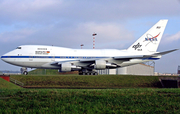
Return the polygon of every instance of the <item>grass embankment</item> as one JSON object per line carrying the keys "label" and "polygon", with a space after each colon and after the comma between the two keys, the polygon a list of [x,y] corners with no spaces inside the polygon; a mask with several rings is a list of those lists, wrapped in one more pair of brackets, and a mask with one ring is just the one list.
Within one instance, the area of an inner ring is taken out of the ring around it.
{"label": "grass embankment", "polygon": [[47,74],[48,75],[55,75],[59,74],[57,69],[36,69],[31,71],[27,74],[32,75],[39,74],[43,75]]}
{"label": "grass embankment", "polygon": [[[151,87],[158,87],[157,86],[159,82],[158,77],[142,76],[127,76],[113,75],[111,76],[106,75],[102,76],[10,76],[24,83],[29,86],[50,87],[62,87],[96,88],[125,88],[123,89],[8,89],[16,86],[0,78],[0,86],[7,87],[0,90],[0,113],[56,113],[74,113],[78,114],[85,113],[164,113],[180,113],[180,89],[157,89]],[[8,84],[8,86],[4,84],[4,83]],[[146,87],[150,87],[152,88],[144,88]]]}
{"label": "grass embankment", "polygon": [[77,75],[78,73],[78,71],[64,72],[58,72],[58,70],[56,69],[37,69],[33,70],[27,73],[30,75],[63,75],[72,74],[70,75],[75,74]]}
{"label": "grass embankment", "polygon": [[135,88],[144,87],[142,88],[149,87],[153,87],[157,88],[162,86],[161,85],[158,79],[158,77],[150,76],[141,76],[123,75],[106,75],[90,76],[86,76],[70,75],[58,76],[56,75],[52,76],[48,75],[50,76],[45,75],[47,76],[10,76],[13,78],[24,83],[26,85],[24,86],[33,87],[52,87],[71,88]]}
{"label": "grass embankment", "polygon": [[152,113],[150,114],[157,113],[180,113],[180,89],[157,89],[147,88],[145,89],[89,89],[91,90],[83,89],[70,89],[66,90],[62,89],[56,90],[58,89],[47,89],[49,90],[44,89],[32,90],[27,89],[19,90],[4,90],[4,94],[1,93],[0,106],[0,113],[24,113],[22,114],[29,113],[65,113],[63,114],[72,113],[80,114],[85,113]]}
{"label": "grass embankment", "polygon": [[18,86],[7,81],[1,78],[0,79],[0,90],[3,89],[20,89],[22,88]]}

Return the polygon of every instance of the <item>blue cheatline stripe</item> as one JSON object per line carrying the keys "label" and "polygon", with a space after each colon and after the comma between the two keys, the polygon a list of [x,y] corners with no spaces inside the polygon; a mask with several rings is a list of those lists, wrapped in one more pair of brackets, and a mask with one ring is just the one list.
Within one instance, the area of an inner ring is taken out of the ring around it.
{"label": "blue cheatline stripe", "polygon": [[77,58],[80,59],[87,59],[100,58],[108,58],[106,57],[94,57],[80,56],[1,56],[1,58],[60,58],[64,59],[62,58],[66,59],[64,58],[77,59]]}
{"label": "blue cheatline stripe", "polygon": [[161,58],[143,58],[145,59],[141,59],[144,60],[157,60]]}
{"label": "blue cheatline stripe", "polygon": [[[1,58],[55,58],[68,59],[94,59],[97,58],[95,59],[106,58],[110,58],[108,57],[93,57],[79,56],[1,56]],[[141,60],[148,60],[146,59],[151,60],[157,60],[161,58],[145,58]]]}
{"label": "blue cheatline stripe", "polygon": [[[1,58],[56,58],[67,59],[71,58],[69,59],[91,59],[100,58],[98,59],[103,58],[110,58],[108,57],[93,57],[79,56],[1,56]],[[157,60],[161,58],[143,58],[145,59],[141,59],[144,60]]]}

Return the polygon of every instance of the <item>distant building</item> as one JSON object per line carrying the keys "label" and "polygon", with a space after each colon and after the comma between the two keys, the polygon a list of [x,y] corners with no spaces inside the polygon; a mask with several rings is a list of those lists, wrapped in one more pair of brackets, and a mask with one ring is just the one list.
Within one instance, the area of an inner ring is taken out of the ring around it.
{"label": "distant building", "polygon": [[137,64],[125,67],[114,69],[99,70],[98,71],[99,74],[115,74],[113,75],[119,74],[123,74],[138,75],[154,75],[154,63],[154,62],[150,64],[152,65],[141,64]]}
{"label": "distant building", "polygon": [[180,74],[180,66],[178,66],[177,73],[178,74]]}
{"label": "distant building", "polygon": [[1,69],[0,74],[11,75],[9,74],[13,75],[11,74],[16,75],[20,75],[21,74],[20,71],[14,71],[6,70],[2,70]]}

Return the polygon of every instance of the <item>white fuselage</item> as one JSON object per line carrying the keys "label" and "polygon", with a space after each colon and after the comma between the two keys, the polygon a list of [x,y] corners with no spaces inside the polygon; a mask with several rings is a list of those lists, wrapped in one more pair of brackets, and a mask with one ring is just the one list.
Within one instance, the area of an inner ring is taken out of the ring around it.
{"label": "white fuselage", "polygon": [[[135,55],[141,55],[142,53],[143,52],[139,53],[128,52],[127,50],[106,49],[73,49],[60,47],[52,46],[32,45],[22,45],[24,46],[20,46],[16,49],[8,53],[1,56],[1,59],[6,62],[11,64],[23,67],[36,68],[44,68],[55,69],[59,69],[59,66],[57,65],[52,65],[52,63],[58,61],[58,62],[75,61],[74,64],[78,63],[79,60],[89,60],[94,59],[94,60],[98,59],[102,59],[107,61],[110,62],[115,62],[121,67],[130,65],[145,62],[153,60],[151,59],[133,59],[129,61],[123,62],[120,60],[115,60],[111,58],[114,57],[126,56]],[[151,54],[149,53],[143,53],[144,54]],[[160,58],[156,58],[154,59],[158,59]]]}

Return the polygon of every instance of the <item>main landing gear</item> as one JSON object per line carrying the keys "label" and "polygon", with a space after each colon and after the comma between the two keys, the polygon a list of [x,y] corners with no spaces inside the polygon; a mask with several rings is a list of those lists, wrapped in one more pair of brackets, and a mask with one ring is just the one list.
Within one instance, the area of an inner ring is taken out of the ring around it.
{"label": "main landing gear", "polygon": [[81,70],[80,72],[79,70],[79,75],[98,75],[98,72],[91,70],[93,71],[85,70]]}
{"label": "main landing gear", "polygon": [[24,75],[28,75],[28,72],[26,71],[23,72]]}
{"label": "main landing gear", "polygon": [[28,72],[26,67],[23,67],[20,69],[21,73],[21,74],[26,75],[28,75]]}

